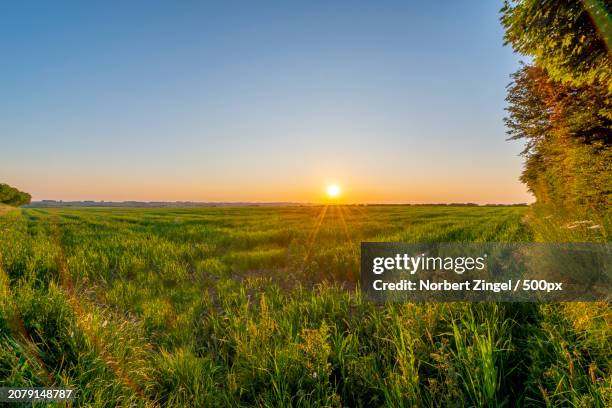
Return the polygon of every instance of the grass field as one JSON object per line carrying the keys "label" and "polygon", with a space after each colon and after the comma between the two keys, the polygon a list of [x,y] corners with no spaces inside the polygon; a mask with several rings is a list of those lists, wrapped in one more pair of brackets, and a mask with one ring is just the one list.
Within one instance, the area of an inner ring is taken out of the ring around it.
{"label": "grass field", "polygon": [[612,406],[612,377],[610,369],[612,342],[612,319],[608,304],[556,304],[436,303],[375,305],[361,298],[359,288],[359,241],[466,241],[513,242],[540,239],[527,223],[528,207],[332,206],[328,207],[160,209],[27,209],[0,212],[0,386],[48,386],[76,388],[79,392],[75,405],[102,406],[306,406],[394,406],[572,406],[597,407]]}

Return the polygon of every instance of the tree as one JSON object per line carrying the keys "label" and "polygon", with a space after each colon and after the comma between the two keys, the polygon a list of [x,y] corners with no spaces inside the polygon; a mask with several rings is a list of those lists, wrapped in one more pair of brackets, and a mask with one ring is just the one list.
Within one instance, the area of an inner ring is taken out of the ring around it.
{"label": "tree", "polygon": [[17,189],[6,184],[0,184],[0,203],[13,206],[19,206],[31,203],[31,198],[30,194],[20,191]]}
{"label": "tree", "polygon": [[506,29],[506,39],[517,51],[533,57],[534,65],[523,65],[512,77],[507,96],[509,114],[505,121],[511,139],[522,139],[526,140],[524,169],[521,179],[535,195],[537,202],[578,212],[590,211],[604,212],[609,209],[612,198],[612,72],[607,44],[610,40],[610,20],[606,15],[606,23],[601,23],[602,7],[610,5],[610,1],[595,3],[589,0],[579,1],[522,0],[505,3],[501,19]]}
{"label": "tree", "polygon": [[506,30],[505,39],[519,53],[532,56],[536,65],[544,69],[552,80],[571,84],[577,86],[599,82],[607,85],[609,92],[612,92],[612,61],[610,57],[610,50],[612,46],[612,20],[609,15],[612,8],[612,0],[506,0],[502,9],[501,21]]}

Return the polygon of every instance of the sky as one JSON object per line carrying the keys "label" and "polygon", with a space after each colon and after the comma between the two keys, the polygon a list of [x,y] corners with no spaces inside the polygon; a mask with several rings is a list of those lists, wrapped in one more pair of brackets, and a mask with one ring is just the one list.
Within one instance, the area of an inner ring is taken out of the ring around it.
{"label": "sky", "polygon": [[503,45],[503,30],[499,22],[500,1],[393,1],[350,2],[346,1],[270,2],[265,1],[97,2],[10,2],[2,5],[0,20],[0,180],[31,193],[34,199],[83,200],[321,202],[328,184],[339,184],[342,202],[398,203],[459,202],[498,203],[532,202],[532,197],[518,180],[522,168],[521,143],[507,141],[503,122],[505,89],[521,58]]}

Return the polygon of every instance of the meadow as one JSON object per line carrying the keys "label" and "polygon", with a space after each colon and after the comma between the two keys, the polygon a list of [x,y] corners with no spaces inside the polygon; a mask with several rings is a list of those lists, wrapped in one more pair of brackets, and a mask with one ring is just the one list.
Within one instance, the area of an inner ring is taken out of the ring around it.
{"label": "meadow", "polygon": [[[517,304],[493,303],[426,303],[374,304],[361,297],[359,286],[359,242],[364,241],[441,241],[518,242],[548,239],[558,226],[535,226],[531,209],[524,207],[368,206],[228,207],[187,209],[0,209],[0,386],[52,386],[78,389],[75,406],[271,407],[556,406],[599,407],[612,406],[612,377],[610,370],[612,339],[610,305],[599,303]],[[593,234],[588,239],[609,241],[605,230],[576,229],[565,231],[569,234]]]}

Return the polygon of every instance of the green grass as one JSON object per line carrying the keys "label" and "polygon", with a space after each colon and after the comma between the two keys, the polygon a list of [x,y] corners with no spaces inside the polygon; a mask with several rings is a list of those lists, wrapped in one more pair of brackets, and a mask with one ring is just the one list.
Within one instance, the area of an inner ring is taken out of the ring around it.
{"label": "green grass", "polygon": [[[206,406],[329,407],[498,406],[610,406],[612,402],[610,363],[612,344],[612,318],[608,304],[557,304],[435,303],[375,305],[362,298],[358,287],[360,241],[447,241],[514,242],[540,240],[554,232],[565,234],[557,225],[535,230],[526,221],[529,209],[518,207],[461,207],[348,206],[328,208],[315,235],[321,207],[168,209],[104,209],[16,210],[0,214],[0,386],[40,386],[73,387],[80,391],[76,406]],[[597,239],[608,240],[605,230],[599,232]]]}

